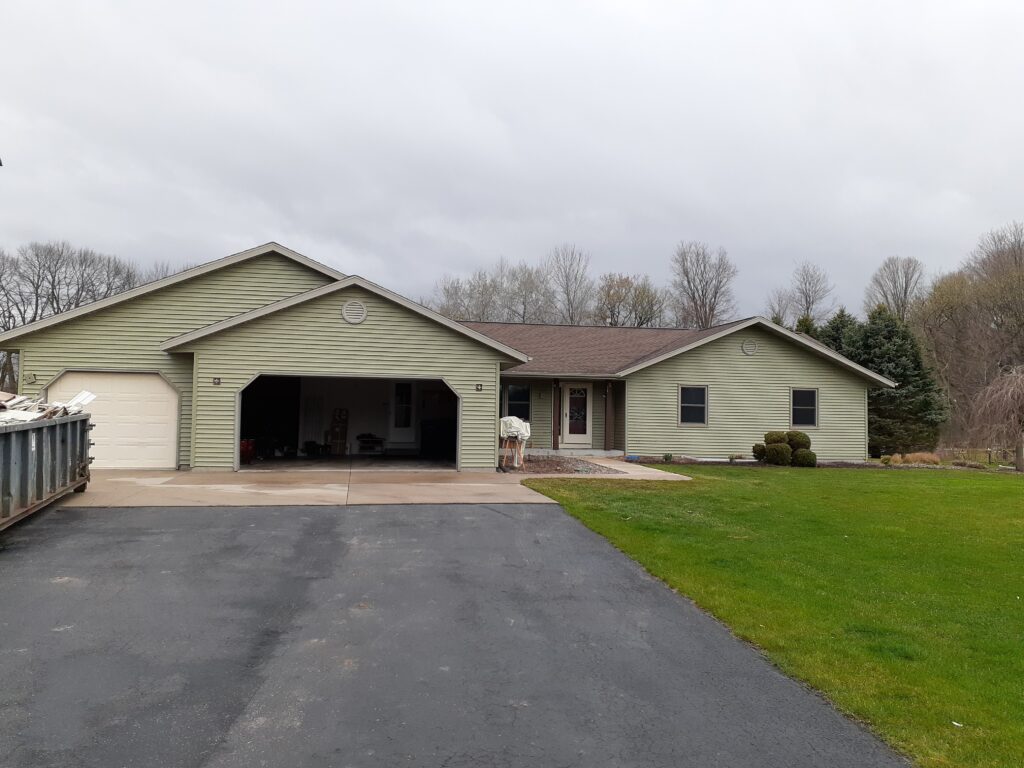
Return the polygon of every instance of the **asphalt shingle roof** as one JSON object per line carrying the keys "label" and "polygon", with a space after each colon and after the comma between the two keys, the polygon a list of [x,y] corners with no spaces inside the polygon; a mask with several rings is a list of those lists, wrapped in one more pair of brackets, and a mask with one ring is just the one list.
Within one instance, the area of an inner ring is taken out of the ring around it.
{"label": "asphalt shingle roof", "polygon": [[552,325],[482,322],[466,321],[462,324],[530,356],[529,362],[507,369],[506,373],[552,374],[558,376],[608,376],[720,332],[744,321],[739,320],[703,330],[691,329]]}

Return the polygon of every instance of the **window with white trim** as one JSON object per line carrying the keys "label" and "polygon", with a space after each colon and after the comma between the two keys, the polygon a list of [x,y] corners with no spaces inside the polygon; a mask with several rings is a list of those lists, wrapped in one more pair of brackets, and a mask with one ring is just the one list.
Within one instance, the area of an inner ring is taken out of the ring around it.
{"label": "window with white trim", "polygon": [[818,422],[818,389],[797,389],[793,388],[791,392],[791,424],[795,427],[816,427]]}
{"label": "window with white trim", "polygon": [[706,425],[708,421],[708,391],[707,386],[680,386],[680,400],[679,421],[680,425]]}

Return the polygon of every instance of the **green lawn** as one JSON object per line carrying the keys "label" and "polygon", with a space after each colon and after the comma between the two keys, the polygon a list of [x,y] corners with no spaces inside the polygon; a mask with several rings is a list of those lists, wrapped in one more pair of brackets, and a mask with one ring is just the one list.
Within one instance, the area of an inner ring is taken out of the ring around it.
{"label": "green lawn", "polygon": [[526,484],[562,503],[570,513],[759,647],[782,669],[825,693],[838,707],[860,719],[922,766],[1024,766],[1024,477],[945,470],[799,469],[709,466],[661,467],[693,476],[693,482],[536,479]]}

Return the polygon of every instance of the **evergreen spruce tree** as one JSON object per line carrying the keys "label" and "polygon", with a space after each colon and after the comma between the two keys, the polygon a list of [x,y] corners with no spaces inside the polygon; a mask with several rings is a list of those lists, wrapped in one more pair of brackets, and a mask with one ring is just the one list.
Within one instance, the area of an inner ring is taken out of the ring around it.
{"label": "evergreen spruce tree", "polygon": [[815,338],[846,357],[850,357],[852,353],[856,354],[855,348],[857,337],[861,330],[862,323],[844,308],[841,308],[823,325],[816,329]]}
{"label": "evergreen spruce tree", "polygon": [[815,325],[813,318],[807,315],[799,317],[796,323],[794,329],[796,332],[805,334],[816,338],[817,329]]}
{"label": "evergreen spruce tree", "polygon": [[874,456],[934,449],[938,441],[940,427],[948,417],[945,400],[931,373],[924,365],[919,344],[907,326],[882,306],[872,311],[858,332],[851,335],[846,355],[859,364],[899,383],[896,389],[870,388],[868,398],[869,453]]}

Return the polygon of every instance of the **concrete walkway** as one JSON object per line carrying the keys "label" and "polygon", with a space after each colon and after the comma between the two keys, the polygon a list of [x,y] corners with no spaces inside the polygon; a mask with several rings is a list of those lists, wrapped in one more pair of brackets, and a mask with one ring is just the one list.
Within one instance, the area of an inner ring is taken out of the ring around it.
{"label": "concrete walkway", "polygon": [[553,503],[550,499],[522,485],[522,479],[546,477],[588,480],[645,480],[682,481],[690,478],[614,459],[594,458],[587,461],[616,470],[618,474],[528,475],[497,472],[458,472],[454,470],[324,469],[245,470],[238,472],[194,472],[115,470],[95,470],[87,492],[68,496],[61,504],[65,507],[132,507],[237,506],[395,504],[480,503]]}

